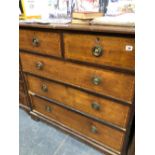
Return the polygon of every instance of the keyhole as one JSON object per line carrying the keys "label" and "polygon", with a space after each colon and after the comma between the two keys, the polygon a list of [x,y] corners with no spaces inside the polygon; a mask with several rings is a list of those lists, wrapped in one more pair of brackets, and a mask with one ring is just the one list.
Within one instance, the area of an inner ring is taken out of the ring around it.
{"label": "keyhole", "polygon": [[99,43],[100,42],[100,38],[98,36],[96,39],[96,43]]}

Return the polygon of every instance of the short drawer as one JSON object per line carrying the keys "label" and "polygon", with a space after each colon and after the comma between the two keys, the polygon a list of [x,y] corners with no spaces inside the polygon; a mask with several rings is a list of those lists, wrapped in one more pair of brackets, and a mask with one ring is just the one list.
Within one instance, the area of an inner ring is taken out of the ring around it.
{"label": "short drawer", "polygon": [[70,84],[79,87],[81,87],[87,90],[104,95],[118,99],[120,99],[124,101],[131,102],[132,100],[134,88],[134,76],[122,73],[119,73],[112,71],[89,67],[76,64],[63,61],[54,59],[46,58],[41,56],[33,55],[34,54],[20,53],[23,70],[26,72],[32,73],[34,74],[58,81]]}
{"label": "short drawer", "polygon": [[65,85],[56,83],[32,76],[28,75],[27,77],[28,83],[28,89],[38,95],[47,97],[63,104],[76,110],[84,113],[96,118],[112,123],[121,127],[126,128],[126,125],[128,121],[129,110],[129,106],[123,105],[116,102],[113,102],[109,100],[101,98],[96,96],[79,90]]}
{"label": "short drawer", "polygon": [[101,65],[113,67],[130,70],[134,70],[135,62],[135,49],[134,38],[117,37],[111,36],[94,35],[78,34],[71,34],[65,33],[64,35],[65,57],[66,59],[70,59],[85,62]]}
{"label": "short drawer", "polygon": [[71,111],[54,104],[41,99],[36,97],[32,97],[33,112],[34,111],[36,111],[42,114],[46,117],[47,116],[52,119],[63,125],[67,128],[82,135],[87,138],[89,138],[97,143],[102,144],[103,144],[116,150],[116,151],[120,151],[121,150],[124,139],[124,133],[122,132],[109,127],[94,121],[86,117],[80,115]]}
{"label": "short drawer", "polygon": [[61,48],[60,46],[61,42],[60,38],[60,34],[55,32],[37,31],[22,29],[20,29],[19,34],[19,44],[20,50],[23,50],[30,51],[43,54],[48,55],[59,57],[61,57]]}

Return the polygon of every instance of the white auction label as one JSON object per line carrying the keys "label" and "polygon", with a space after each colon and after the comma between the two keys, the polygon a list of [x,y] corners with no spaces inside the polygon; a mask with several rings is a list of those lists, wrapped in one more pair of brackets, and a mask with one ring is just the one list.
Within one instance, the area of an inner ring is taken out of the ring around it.
{"label": "white auction label", "polygon": [[125,47],[125,51],[129,52],[133,51],[133,46],[131,45],[126,45]]}

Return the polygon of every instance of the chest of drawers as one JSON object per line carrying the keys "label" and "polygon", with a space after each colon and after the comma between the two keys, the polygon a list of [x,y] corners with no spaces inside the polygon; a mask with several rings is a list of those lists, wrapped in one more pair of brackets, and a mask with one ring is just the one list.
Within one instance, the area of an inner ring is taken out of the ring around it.
{"label": "chest of drawers", "polygon": [[19,41],[20,53],[20,57],[23,73],[25,78],[30,100],[30,105],[31,109],[30,114],[55,126],[77,137],[107,154],[116,155],[125,155],[127,151],[128,137],[130,133],[130,128],[134,113],[134,66],[135,62],[134,58],[135,54],[134,35],[134,29],[129,27],[88,26],[66,25],[46,25],[32,24],[28,25],[24,24],[20,24],[20,36]]}

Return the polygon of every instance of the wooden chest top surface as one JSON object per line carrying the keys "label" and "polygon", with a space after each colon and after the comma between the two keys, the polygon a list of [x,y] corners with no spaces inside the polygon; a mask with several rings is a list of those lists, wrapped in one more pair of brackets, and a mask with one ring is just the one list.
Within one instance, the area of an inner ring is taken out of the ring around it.
{"label": "wooden chest top surface", "polygon": [[71,30],[82,31],[87,32],[85,31],[92,32],[104,32],[111,33],[128,34],[135,34],[135,27],[121,26],[105,26],[91,25],[87,25],[71,24],[52,24],[48,25],[34,24],[28,24],[20,23],[20,28],[33,28],[37,29],[35,28],[50,29],[54,29],[67,30]]}

